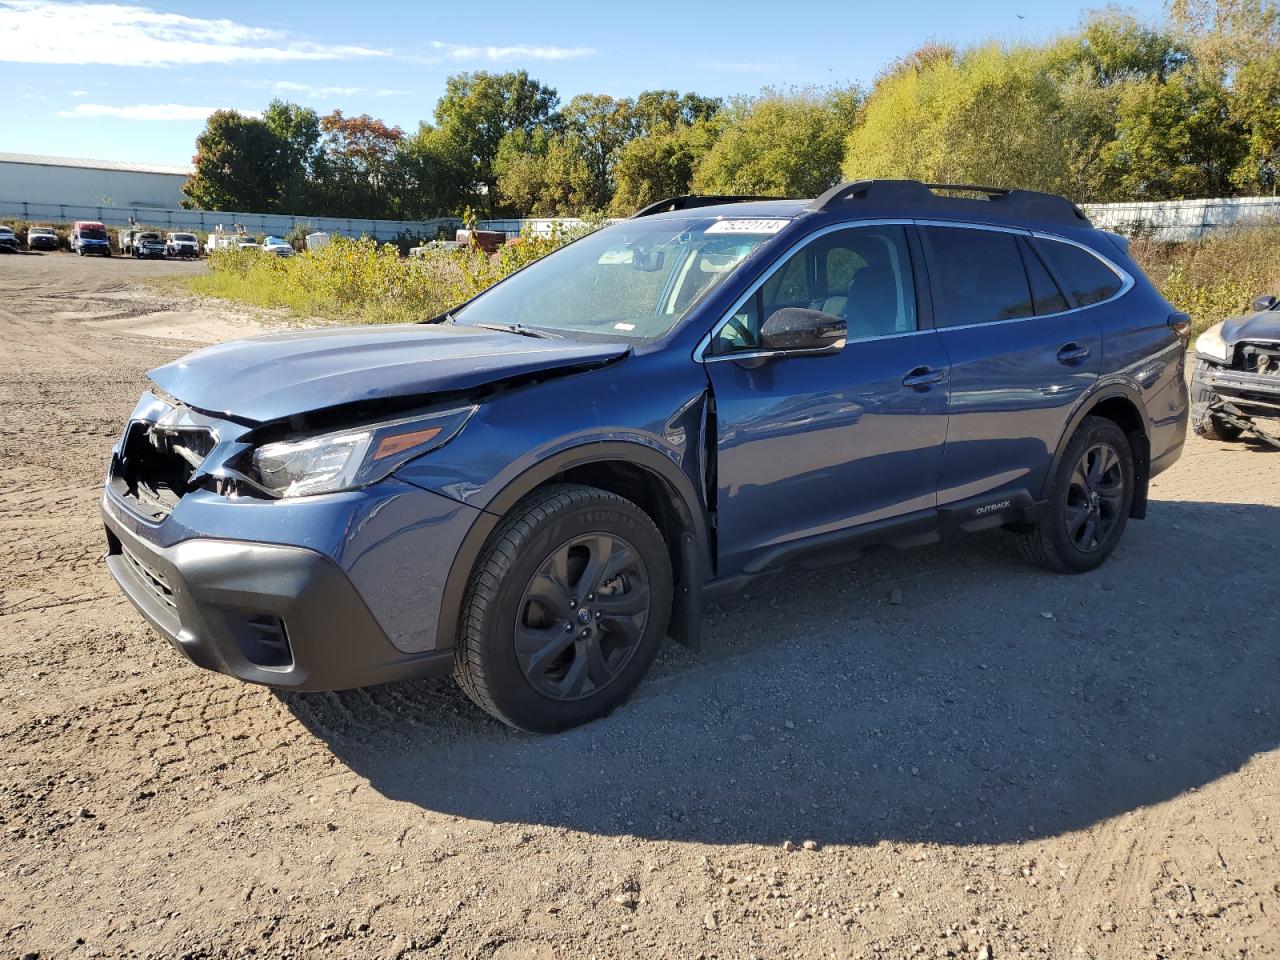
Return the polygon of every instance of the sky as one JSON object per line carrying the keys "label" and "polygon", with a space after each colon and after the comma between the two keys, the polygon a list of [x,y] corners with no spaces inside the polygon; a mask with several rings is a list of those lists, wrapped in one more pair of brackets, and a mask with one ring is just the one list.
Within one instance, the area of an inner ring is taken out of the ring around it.
{"label": "sky", "polygon": [[[989,0],[975,5],[948,0],[913,0],[868,4],[847,0],[698,0],[621,2],[537,0],[378,2],[311,0],[104,3],[79,0],[0,0],[0,150],[158,164],[188,165],[206,116],[217,107],[258,112],[275,96],[328,112],[367,113],[409,130],[430,119],[448,75],[464,71],[523,69],[558,91],[563,101],[582,91],[629,97],[655,87],[722,96],[756,93],[765,86],[868,84],[885,64],[931,39],[964,45],[979,40],[1038,41],[1074,28],[1088,10],[1104,5],[1030,0]],[[1123,6],[1147,20],[1161,16],[1162,0],[1133,0]]]}

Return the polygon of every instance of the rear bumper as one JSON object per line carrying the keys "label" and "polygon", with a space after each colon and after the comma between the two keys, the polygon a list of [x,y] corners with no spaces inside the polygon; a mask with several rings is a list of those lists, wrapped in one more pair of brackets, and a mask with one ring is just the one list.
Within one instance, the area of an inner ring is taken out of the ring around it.
{"label": "rear bumper", "polygon": [[251,682],[300,691],[348,689],[449,670],[453,651],[402,652],[391,642],[346,574],[328,557],[307,548],[264,543],[195,538],[165,548],[138,537],[114,515],[115,508],[103,500],[102,513],[108,536],[107,566],[126,595],[147,621],[193,664]]}

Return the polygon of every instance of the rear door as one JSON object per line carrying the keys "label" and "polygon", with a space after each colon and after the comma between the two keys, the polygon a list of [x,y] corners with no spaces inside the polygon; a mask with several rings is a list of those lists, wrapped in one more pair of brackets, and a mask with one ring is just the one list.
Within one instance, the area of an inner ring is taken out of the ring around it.
{"label": "rear door", "polygon": [[937,328],[951,366],[950,416],[938,490],[939,508],[952,505],[980,507],[1022,494],[1038,498],[1050,462],[1077,399],[1097,380],[1102,358],[1102,332],[1087,310],[1074,309],[1025,231],[1004,228],[921,222],[920,227],[929,262]]}
{"label": "rear door", "polygon": [[[947,360],[937,333],[928,326],[927,297],[919,304],[914,262],[921,254],[909,224],[871,224],[824,231],[781,259],[713,332],[703,357],[716,401],[719,575],[733,574],[756,555],[811,537],[935,507],[935,490],[947,424]],[[846,318],[847,344],[835,355],[760,356],[757,337],[762,319],[786,306],[803,306]]]}

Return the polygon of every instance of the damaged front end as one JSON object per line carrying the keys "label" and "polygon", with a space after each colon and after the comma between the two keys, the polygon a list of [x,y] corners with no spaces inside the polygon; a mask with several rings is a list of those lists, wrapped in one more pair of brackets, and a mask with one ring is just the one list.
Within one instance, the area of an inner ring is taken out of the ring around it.
{"label": "damaged front end", "polygon": [[1226,321],[1205,331],[1196,342],[1197,361],[1193,371],[1191,391],[1191,422],[1197,433],[1209,439],[1234,440],[1246,436],[1280,449],[1280,314],[1280,302],[1269,296],[1256,301],[1257,313]]}

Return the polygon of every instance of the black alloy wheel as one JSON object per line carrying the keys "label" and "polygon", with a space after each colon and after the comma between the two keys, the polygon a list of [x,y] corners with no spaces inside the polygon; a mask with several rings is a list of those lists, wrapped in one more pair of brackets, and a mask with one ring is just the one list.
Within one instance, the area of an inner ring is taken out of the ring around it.
{"label": "black alloy wheel", "polygon": [[603,717],[625,701],[647,673],[666,634],[675,587],[669,546],[651,516],[634,502],[612,492],[581,484],[552,483],[533,491],[513,506],[492,533],[472,567],[455,642],[455,676],[471,700],[502,722],[526,731],[555,732]]}
{"label": "black alloy wheel", "polygon": [[1119,454],[1107,442],[1099,442],[1087,448],[1077,461],[1070,477],[1064,516],[1068,536],[1075,547],[1083,553],[1093,552],[1108,542],[1110,535],[1121,515],[1125,499],[1125,479]]}
{"label": "black alloy wheel", "polygon": [[547,557],[527,585],[518,608],[514,637],[517,661],[528,682],[543,695],[556,700],[576,700],[593,695],[611,683],[625,667],[639,647],[648,620],[650,603],[650,575],[638,551],[619,535],[595,531],[562,544]]}

